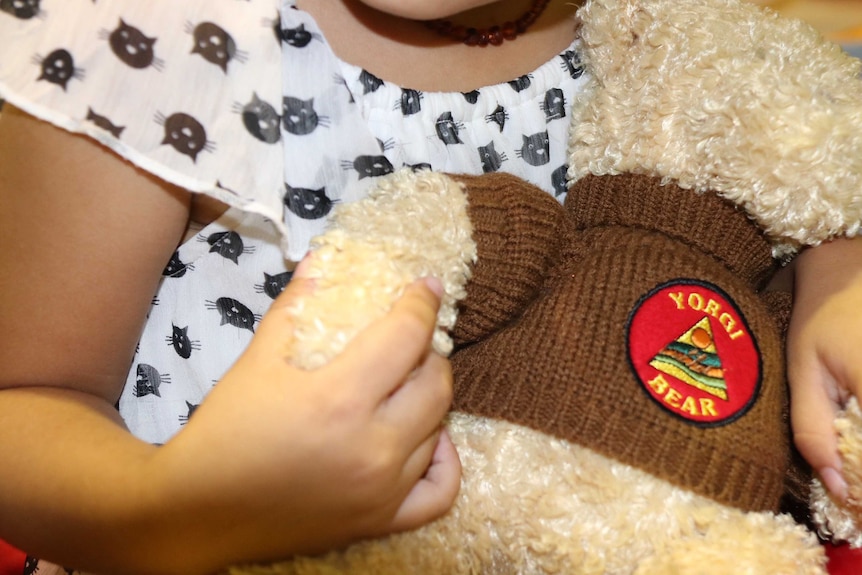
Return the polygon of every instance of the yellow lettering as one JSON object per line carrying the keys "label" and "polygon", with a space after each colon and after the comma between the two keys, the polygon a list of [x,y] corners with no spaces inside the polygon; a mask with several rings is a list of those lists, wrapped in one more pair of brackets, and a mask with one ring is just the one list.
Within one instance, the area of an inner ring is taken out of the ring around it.
{"label": "yellow lettering", "polygon": [[688,305],[693,309],[699,311],[702,309],[704,304],[702,296],[696,293],[690,293],[688,299]]}
{"label": "yellow lettering", "polygon": [[719,318],[718,313],[722,307],[712,299],[709,299],[704,310],[708,314],[714,317]]}
{"label": "yellow lettering", "polygon": [[660,373],[653,379],[648,382],[648,384],[656,393],[660,394],[664,394],[669,387],[668,383]]}
{"label": "yellow lettering", "polygon": [[715,407],[714,401],[710,399],[706,398],[700,398],[700,408],[703,415],[707,415],[717,417],[718,413]]}
{"label": "yellow lettering", "polygon": [[736,325],[735,321],[731,315],[725,312],[726,313],[722,313],[718,319],[719,323],[723,326],[729,334],[734,329]]}
{"label": "yellow lettering", "polygon": [[678,309],[680,310],[684,309],[683,300],[683,292],[677,292],[676,294],[672,293],[668,294],[671,299],[676,303]]}
{"label": "yellow lettering", "polygon": [[730,335],[730,339],[735,340],[740,337],[744,335],[744,331],[743,330],[739,330],[729,335]]}
{"label": "yellow lettering", "polygon": [[679,400],[683,398],[683,397],[679,392],[672,388],[667,391],[663,401],[676,408],[679,408],[680,406]]}
{"label": "yellow lettering", "polygon": [[697,405],[693,397],[687,396],[684,401],[680,409],[693,415],[699,415]]}

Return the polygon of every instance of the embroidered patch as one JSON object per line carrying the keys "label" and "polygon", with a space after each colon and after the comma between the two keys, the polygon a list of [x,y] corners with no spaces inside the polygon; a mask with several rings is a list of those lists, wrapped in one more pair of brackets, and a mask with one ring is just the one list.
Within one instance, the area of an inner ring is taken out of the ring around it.
{"label": "embroidered patch", "polygon": [[756,401],[762,377],[762,362],[758,345],[742,313],[730,297],[716,285],[697,280],[679,279],[659,285],[641,298],[630,314],[627,327],[627,349],[630,366],[647,394],[664,409],[694,425],[708,427],[728,424],[743,415]]}

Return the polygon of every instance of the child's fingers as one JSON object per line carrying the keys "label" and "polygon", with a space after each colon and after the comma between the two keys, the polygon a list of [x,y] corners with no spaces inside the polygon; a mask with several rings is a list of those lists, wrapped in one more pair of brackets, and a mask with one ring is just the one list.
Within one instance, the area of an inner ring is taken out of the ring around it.
{"label": "child's fingers", "polygon": [[421,280],[411,284],[389,313],[375,321],[356,337],[334,361],[330,366],[342,373],[341,380],[348,384],[361,385],[365,394],[378,404],[382,402],[402,384],[410,373],[418,366],[429,351],[440,302],[440,288],[437,280]]}
{"label": "child's fingers", "polygon": [[841,475],[842,464],[838,452],[837,438],[833,424],[838,407],[837,398],[833,396],[836,385],[832,377],[821,367],[813,367],[797,374],[791,381],[791,418],[794,442],[798,450],[818,474],[828,490],[835,495],[843,499],[846,495],[847,486]]}
{"label": "child's fingers", "polygon": [[440,422],[451,407],[453,390],[451,365],[448,360],[435,353],[430,353],[420,367],[413,372],[406,382],[388,397],[381,406],[380,413],[383,418],[401,431],[401,436],[407,446],[411,448],[439,426]]}
{"label": "child's fingers", "polygon": [[446,431],[442,430],[433,436],[432,453],[428,464],[428,458],[417,456],[415,460],[408,461],[408,478],[415,477],[419,478],[402,503],[390,527],[392,531],[401,531],[415,528],[441,516],[451,507],[460,488],[461,464],[455,447]]}

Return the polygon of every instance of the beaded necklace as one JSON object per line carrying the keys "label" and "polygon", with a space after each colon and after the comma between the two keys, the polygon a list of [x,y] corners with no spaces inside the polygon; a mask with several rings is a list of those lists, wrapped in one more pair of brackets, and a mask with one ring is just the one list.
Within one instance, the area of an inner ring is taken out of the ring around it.
{"label": "beaded necklace", "polygon": [[538,18],[546,8],[550,0],[533,0],[530,9],[515,20],[510,20],[500,25],[494,25],[483,28],[470,27],[454,24],[451,20],[437,19],[426,22],[426,26],[440,35],[456,40],[470,46],[499,46],[506,40],[510,41],[515,39],[526,31]]}

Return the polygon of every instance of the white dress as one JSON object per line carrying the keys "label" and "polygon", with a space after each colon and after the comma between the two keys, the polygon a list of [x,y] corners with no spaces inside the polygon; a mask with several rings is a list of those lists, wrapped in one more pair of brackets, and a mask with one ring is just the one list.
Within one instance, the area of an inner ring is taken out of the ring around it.
{"label": "white dress", "polygon": [[[294,263],[304,255],[310,238],[322,230],[332,205],[361,198],[375,178],[405,166],[474,174],[501,170],[517,175],[563,199],[570,102],[586,81],[575,44],[528,75],[468,93],[428,93],[394,85],[336,57],[312,16],[296,8],[293,0],[175,0],[168,2],[37,0],[0,0],[0,96],[27,112],[69,130],[91,136],[145,170],[192,191],[208,194],[233,207],[180,246],[166,266],[118,406],[131,432],[147,442],[162,444],[182,428],[196,407],[248,344],[263,313],[289,280]],[[48,564],[31,562],[27,572],[50,573]]]}

